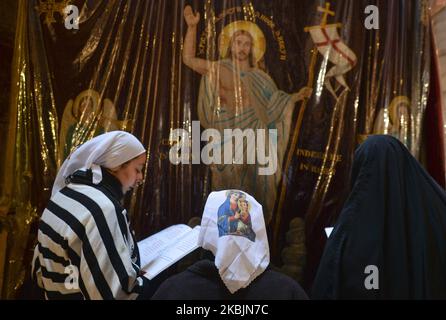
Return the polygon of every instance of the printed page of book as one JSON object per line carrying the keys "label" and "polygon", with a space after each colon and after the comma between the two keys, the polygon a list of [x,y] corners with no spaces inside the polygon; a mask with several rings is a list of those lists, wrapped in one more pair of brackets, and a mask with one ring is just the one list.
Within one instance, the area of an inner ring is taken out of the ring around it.
{"label": "printed page of book", "polygon": [[171,226],[161,231],[138,242],[138,246],[141,260],[141,267],[143,268],[146,266],[160,255],[162,251],[166,249],[170,245],[175,242],[182,237],[188,232],[192,230],[189,226],[182,224]]}
{"label": "printed page of book", "polygon": [[161,272],[169,267],[179,260],[199,247],[198,243],[198,239],[200,231],[200,226],[195,226],[191,231],[187,233],[180,239],[176,241],[164,251],[154,260],[145,267],[141,269],[146,272],[144,275],[147,278],[151,280]]}

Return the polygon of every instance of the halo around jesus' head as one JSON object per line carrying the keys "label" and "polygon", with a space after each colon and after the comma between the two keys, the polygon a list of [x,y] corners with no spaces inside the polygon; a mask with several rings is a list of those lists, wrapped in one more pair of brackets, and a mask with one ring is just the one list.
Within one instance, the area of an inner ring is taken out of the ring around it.
{"label": "halo around jesus' head", "polygon": [[260,28],[254,23],[249,21],[239,20],[231,23],[225,26],[222,31],[219,37],[219,53],[221,58],[225,58],[226,53],[231,42],[231,39],[234,33],[239,30],[243,30],[249,32],[252,37],[253,41],[252,50],[254,60],[257,64],[261,60],[265,52],[266,48],[266,40],[264,35]]}

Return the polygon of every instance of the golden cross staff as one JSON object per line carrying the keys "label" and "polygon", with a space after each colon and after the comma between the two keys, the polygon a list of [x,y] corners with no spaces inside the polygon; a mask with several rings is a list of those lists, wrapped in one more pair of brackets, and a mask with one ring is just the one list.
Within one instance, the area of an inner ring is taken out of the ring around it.
{"label": "golden cross staff", "polygon": [[[284,168],[282,171],[282,179],[279,202],[275,217],[273,239],[273,251],[277,247],[278,235],[281,219],[281,213],[286,193],[287,181],[286,175],[292,160],[297,144],[302,123],[308,100],[308,97],[301,101],[301,105],[295,129],[292,138],[290,148],[288,152]],[[303,31],[308,32],[312,28],[324,28],[327,24],[328,15],[334,16],[335,12],[330,10],[330,3],[326,2],[324,7],[318,6],[316,10],[323,13],[321,24],[319,26],[305,27]],[[316,61],[317,61],[318,51],[317,47],[315,46],[312,51],[309,69],[309,74],[307,84],[308,87],[312,86],[314,79],[314,72]]]}

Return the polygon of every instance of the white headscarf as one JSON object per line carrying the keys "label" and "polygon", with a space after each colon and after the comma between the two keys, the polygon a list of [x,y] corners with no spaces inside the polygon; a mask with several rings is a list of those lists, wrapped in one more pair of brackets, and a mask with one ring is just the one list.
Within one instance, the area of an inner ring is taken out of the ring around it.
{"label": "white headscarf", "polygon": [[[270,261],[269,247],[263,214],[262,207],[253,197],[244,192],[236,190],[223,190],[225,191],[213,192],[209,195],[206,203],[202,219],[200,233],[198,243],[205,249],[212,251],[215,257],[215,264],[218,269],[221,278],[230,292],[233,293],[242,288],[246,287],[258,276],[266,269]],[[249,205],[250,224],[246,224],[241,220],[233,216],[234,210],[230,206],[230,194],[234,192],[238,193],[241,199],[245,199]],[[232,220],[229,224],[227,219],[232,216]]]}
{"label": "white headscarf", "polygon": [[92,169],[93,177],[93,183],[98,184],[102,179],[102,173],[100,166],[107,168],[114,168],[142,154],[146,151],[144,147],[136,137],[129,133],[122,131],[112,131],[95,137],[78,147],[64,162],[59,170],[54,183],[52,191],[52,196],[61,189],[66,186],[66,178],[78,170],[83,170]]}

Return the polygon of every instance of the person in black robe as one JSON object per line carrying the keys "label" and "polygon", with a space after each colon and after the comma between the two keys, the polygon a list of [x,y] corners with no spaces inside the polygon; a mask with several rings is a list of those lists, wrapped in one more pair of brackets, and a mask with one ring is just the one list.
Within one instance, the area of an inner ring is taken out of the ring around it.
{"label": "person in black robe", "polygon": [[325,247],[313,285],[311,298],[316,299],[446,299],[446,193],[429,175],[409,152],[401,142],[391,136],[371,136],[355,152],[352,176],[352,190],[343,208]]}
{"label": "person in black robe", "polygon": [[204,209],[197,244],[201,247],[206,258],[197,262],[184,271],[164,281],[153,296],[153,300],[223,300],[233,299],[242,300],[277,300],[308,299],[307,295],[298,283],[290,277],[273,270],[270,265],[270,255],[262,205],[254,198],[245,192],[238,190],[239,206],[240,211],[236,211],[237,220],[249,212],[249,224],[252,234],[248,236],[234,232],[220,234],[221,229],[219,224],[222,205],[229,204],[229,199],[236,190],[222,190],[210,193]]}
{"label": "person in black robe", "polygon": [[296,281],[284,274],[276,271],[269,267],[245,288],[243,288],[232,294],[225,285],[220,276],[219,271],[214,263],[214,255],[209,251],[203,250],[201,254],[204,257],[184,271],[166,280],[158,289],[152,297],[152,300],[308,300],[308,296],[302,288]]}

